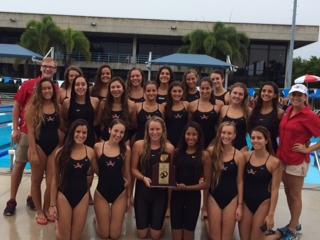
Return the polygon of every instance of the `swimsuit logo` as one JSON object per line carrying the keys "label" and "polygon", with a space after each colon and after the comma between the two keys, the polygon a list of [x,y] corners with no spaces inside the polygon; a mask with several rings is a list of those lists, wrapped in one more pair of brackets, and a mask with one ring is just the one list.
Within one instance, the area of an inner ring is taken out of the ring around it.
{"label": "swimsuit logo", "polygon": [[79,112],[80,110],[81,109],[76,109],[76,112]]}
{"label": "swimsuit logo", "polygon": [[150,114],[146,116],[146,119],[149,120],[152,116]]}
{"label": "swimsuit logo", "polygon": [[54,121],[54,117],[49,117],[45,119],[49,122],[50,121]]}
{"label": "swimsuit logo", "polygon": [[208,116],[204,114],[203,115],[199,117],[203,120],[207,120],[208,118]]}
{"label": "swimsuit logo", "polygon": [[256,173],[257,172],[252,169],[249,170],[247,170],[247,173],[250,174],[255,175]]}
{"label": "swimsuit logo", "polygon": [[83,165],[83,164],[78,163],[73,165],[75,170],[76,169],[78,169],[76,168],[82,169]]}
{"label": "swimsuit logo", "polygon": [[222,170],[227,171],[228,169],[228,167],[224,166],[222,166]]}
{"label": "swimsuit logo", "polygon": [[115,162],[112,162],[111,160],[105,164],[108,166],[114,167],[115,166]]}
{"label": "swimsuit logo", "polygon": [[119,119],[120,117],[120,113],[119,115],[115,114],[113,116],[112,114],[112,119]]}
{"label": "swimsuit logo", "polygon": [[180,118],[181,119],[182,118],[182,114],[177,114],[173,116],[177,119]]}

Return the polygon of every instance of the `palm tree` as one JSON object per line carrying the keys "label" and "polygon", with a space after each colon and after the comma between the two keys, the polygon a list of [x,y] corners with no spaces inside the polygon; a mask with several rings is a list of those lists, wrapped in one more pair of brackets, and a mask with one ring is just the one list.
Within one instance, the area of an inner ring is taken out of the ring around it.
{"label": "palm tree", "polygon": [[27,23],[26,29],[22,35],[20,39],[20,44],[26,48],[42,55],[45,55],[51,47],[61,47],[62,37],[63,39],[63,33],[61,29],[56,24],[48,14],[42,18],[42,21],[32,20]]}
{"label": "palm tree", "polygon": [[90,61],[91,57],[90,47],[90,43],[89,41],[83,33],[84,32],[74,30],[70,27],[67,28],[67,29],[63,31],[63,43],[64,47],[66,50],[66,58],[65,65],[67,66],[69,65],[71,60],[70,57],[71,53],[75,50],[80,52],[80,53],[84,55],[87,61]]}
{"label": "palm tree", "polygon": [[[45,55],[52,46],[57,47],[61,46],[62,35],[62,31],[55,23],[49,15],[45,15],[40,21],[35,20],[31,20],[26,24],[26,29],[23,33],[20,38],[20,45],[30,50],[40,54]],[[28,71],[28,58],[24,63],[25,76],[29,76]],[[14,67],[18,68],[17,67],[20,63],[22,59],[16,59],[14,63]],[[34,66],[34,78],[37,74],[35,64]]]}
{"label": "palm tree", "polygon": [[248,36],[244,33],[237,31],[235,27],[227,27],[221,22],[217,22],[213,27],[212,31],[195,30],[184,36],[181,40],[186,44],[177,51],[181,53],[200,54],[206,54],[219,59],[224,60],[226,59],[227,55],[229,55],[232,61],[246,61],[248,57],[248,53],[247,50],[249,46],[250,42]]}

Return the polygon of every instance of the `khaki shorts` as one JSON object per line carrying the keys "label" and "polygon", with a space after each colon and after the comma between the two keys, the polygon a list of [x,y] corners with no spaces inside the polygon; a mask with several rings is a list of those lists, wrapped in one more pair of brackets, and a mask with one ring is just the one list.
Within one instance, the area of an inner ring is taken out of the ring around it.
{"label": "khaki shorts", "polygon": [[18,162],[22,163],[26,163],[28,162],[28,158],[27,154],[29,146],[28,135],[21,132],[20,133],[20,139],[15,152],[15,161]]}
{"label": "khaki shorts", "polygon": [[283,165],[283,169],[287,174],[295,176],[306,177],[309,169],[309,163],[308,163],[305,161],[299,165],[291,165],[281,164]]}

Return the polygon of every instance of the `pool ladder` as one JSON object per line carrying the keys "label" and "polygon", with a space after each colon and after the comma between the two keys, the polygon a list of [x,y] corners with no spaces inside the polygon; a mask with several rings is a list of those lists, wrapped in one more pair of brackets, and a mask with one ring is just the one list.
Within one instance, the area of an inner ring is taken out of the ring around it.
{"label": "pool ladder", "polygon": [[[320,169],[319,160],[318,151],[313,151],[314,156],[317,164],[317,167],[320,174]],[[315,143],[317,142],[313,142],[313,144],[312,142],[310,146],[317,144]]]}

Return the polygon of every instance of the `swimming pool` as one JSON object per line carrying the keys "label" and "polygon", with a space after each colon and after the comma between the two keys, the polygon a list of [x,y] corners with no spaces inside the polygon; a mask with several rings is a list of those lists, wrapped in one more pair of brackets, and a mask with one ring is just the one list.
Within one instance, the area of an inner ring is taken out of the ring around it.
{"label": "swimming pool", "polygon": [[[11,149],[11,142],[12,122],[12,112],[13,106],[0,106],[0,168],[10,168],[11,158],[11,156],[8,151]],[[30,167],[28,163],[26,169],[30,169]],[[15,148],[15,144],[13,147]]]}

